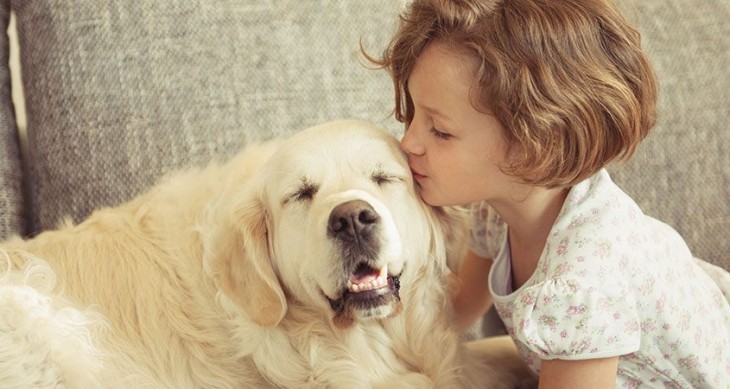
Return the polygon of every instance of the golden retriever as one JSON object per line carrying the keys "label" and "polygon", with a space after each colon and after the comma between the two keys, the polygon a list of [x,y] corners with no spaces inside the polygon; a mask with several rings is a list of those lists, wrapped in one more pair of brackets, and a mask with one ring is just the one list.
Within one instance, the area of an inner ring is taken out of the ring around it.
{"label": "golden retriever", "polygon": [[16,238],[0,245],[0,387],[80,387],[227,388],[271,387],[292,388],[417,388],[514,388],[523,371],[517,361],[467,351],[453,325],[445,288],[447,236],[458,236],[456,217],[421,203],[396,138],[369,124],[357,121],[336,121],[307,129],[285,140],[249,147],[229,162],[172,175],[145,194],[119,207],[98,210],[80,225],[65,225],[26,241]]}

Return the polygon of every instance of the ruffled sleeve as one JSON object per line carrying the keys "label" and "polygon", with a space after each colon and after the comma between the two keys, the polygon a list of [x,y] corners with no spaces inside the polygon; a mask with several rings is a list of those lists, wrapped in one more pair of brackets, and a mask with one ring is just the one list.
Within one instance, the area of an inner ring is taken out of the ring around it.
{"label": "ruffled sleeve", "polygon": [[470,249],[479,256],[485,258],[495,259],[503,243],[507,227],[503,220],[493,209],[484,202],[480,202],[470,205],[471,223]]}
{"label": "ruffled sleeve", "polygon": [[519,291],[519,295],[513,302],[511,322],[516,339],[543,359],[561,359],[572,360],[607,357],[627,354],[638,350],[640,345],[641,328],[635,300],[627,287],[618,285],[601,285],[599,280],[588,280],[559,278],[547,280]]}

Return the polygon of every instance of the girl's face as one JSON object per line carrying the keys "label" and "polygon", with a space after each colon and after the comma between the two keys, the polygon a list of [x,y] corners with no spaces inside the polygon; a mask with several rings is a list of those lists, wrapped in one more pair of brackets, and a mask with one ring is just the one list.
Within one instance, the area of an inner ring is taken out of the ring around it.
{"label": "girl's face", "polygon": [[436,206],[466,204],[480,200],[495,201],[508,196],[506,189],[516,180],[501,172],[507,157],[507,145],[502,124],[493,116],[479,111],[471,105],[470,93],[475,81],[476,60],[439,41],[434,41],[423,50],[408,80],[408,88],[414,104],[414,116],[401,141],[401,147],[406,152],[413,175],[419,186],[421,196],[426,203]]}

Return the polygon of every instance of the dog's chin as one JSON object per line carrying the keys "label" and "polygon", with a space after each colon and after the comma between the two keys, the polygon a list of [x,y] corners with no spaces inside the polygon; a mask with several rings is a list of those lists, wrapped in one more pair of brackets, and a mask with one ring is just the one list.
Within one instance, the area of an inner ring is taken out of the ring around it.
{"label": "dog's chin", "polygon": [[344,288],[339,298],[335,299],[327,298],[334,313],[333,322],[337,327],[344,328],[350,327],[358,321],[362,321],[384,319],[395,315],[400,312],[400,275],[389,275],[387,278],[387,284],[377,288],[359,291],[355,292],[349,288]]}

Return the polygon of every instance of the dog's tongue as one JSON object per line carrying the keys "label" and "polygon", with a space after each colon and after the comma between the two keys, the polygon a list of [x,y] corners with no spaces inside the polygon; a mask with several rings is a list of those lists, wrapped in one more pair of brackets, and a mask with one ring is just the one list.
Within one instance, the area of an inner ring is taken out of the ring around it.
{"label": "dog's tongue", "polygon": [[358,268],[350,277],[350,282],[353,284],[363,284],[377,279],[383,276],[387,276],[387,265],[382,268],[377,270],[365,265]]}
{"label": "dog's tongue", "polygon": [[375,269],[365,264],[361,264],[353,273],[349,278],[347,288],[352,293],[358,293],[382,288],[388,286],[387,265],[380,269]]}

